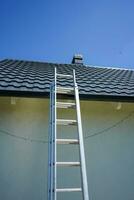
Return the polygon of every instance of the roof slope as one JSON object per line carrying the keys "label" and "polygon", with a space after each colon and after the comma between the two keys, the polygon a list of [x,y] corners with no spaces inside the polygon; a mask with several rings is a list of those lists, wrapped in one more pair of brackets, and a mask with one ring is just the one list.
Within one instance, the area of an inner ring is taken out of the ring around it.
{"label": "roof slope", "polygon": [[[132,70],[119,69],[94,67],[92,66],[88,66],[72,64],[59,64],[49,63],[35,62],[14,60],[10,60],[6,59],[7,60],[0,61],[0,87],[1,95],[15,94],[25,96],[25,94],[33,95],[37,96],[42,94],[43,96],[48,95],[49,91],[50,84],[54,78],[54,67],[57,67],[58,73],[68,74],[72,74],[72,69],[76,69],[76,74],[77,82],[79,86],[79,89],[81,97],[91,98],[92,97],[109,97],[129,99],[134,99],[134,71]],[[59,84],[67,87],[72,85],[72,80],[62,78]]]}

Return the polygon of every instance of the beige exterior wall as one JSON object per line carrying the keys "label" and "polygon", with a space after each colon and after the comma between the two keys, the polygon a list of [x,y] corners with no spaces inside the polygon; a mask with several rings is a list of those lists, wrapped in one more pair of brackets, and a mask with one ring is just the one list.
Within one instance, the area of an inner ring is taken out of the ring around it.
{"label": "beige exterior wall", "polygon": [[[39,200],[47,199],[47,164],[48,146],[46,142],[48,140],[49,108],[49,100],[45,99],[22,98],[16,99],[16,104],[8,97],[1,97],[0,100],[0,199],[5,200],[30,200],[28,199]],[[83,127],[85,148],[87,165],[87,171],[89,186],[89,191],[91,200],[134,200],[134,161],[133,157],[134,147],[134,103],[122,103],[121,109],[117,103],[105,102],[81,101],[81,107]],[[67,186],[74,186],[79,185],[79,171],[74,169],[63,169],[58,170],[58,174],[60,177],[58,183]],[[65,146],[63,151],[61,145],[58,149],[58,158],[59,160],[63,159],[68,161],[77,160],[78,156],[77,151],[77,147]],[[76,131],[75,128],[60,127],[58,130],[59,137],[71,138]],[[72,109],[68,112],[62,110],[58,114],[60,117],[75,118]],[[73,194],[73,198],[70,194],[64,195],[66,196],[61,195],[58,200],[76,199],[79,200],[78,194]]]}

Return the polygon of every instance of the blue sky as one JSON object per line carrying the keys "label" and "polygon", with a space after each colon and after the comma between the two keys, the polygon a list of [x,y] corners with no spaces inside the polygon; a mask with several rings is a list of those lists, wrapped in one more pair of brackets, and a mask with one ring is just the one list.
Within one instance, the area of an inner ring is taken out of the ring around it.
{"label": "blue sky", "polygon": [[0,0],[0,59],[9,58],[17,59],[34,60],[63,63],[70,63],[73,55],[79,53],[83,54],[85,64],[122,67],[129,68],[134,67],[134,0],[52,0]]}

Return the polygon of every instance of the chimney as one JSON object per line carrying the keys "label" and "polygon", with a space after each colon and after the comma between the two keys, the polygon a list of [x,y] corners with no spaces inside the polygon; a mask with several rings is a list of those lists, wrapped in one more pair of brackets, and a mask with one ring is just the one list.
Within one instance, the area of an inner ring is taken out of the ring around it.
{"label": "chimney", "polygon": [[83,56],[80,54],[76,54],[73,56],[72,63],[73,64],[83,64]]}

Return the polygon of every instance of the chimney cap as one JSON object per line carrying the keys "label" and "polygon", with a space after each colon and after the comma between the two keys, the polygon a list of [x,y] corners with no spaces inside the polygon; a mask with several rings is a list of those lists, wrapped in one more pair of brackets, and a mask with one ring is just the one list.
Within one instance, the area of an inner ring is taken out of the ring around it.
{"label": "chimney cap", "polygon": [[72,63],[73,64],[83,64],[83,56],[80,54],[76,54],[73,56]]}

